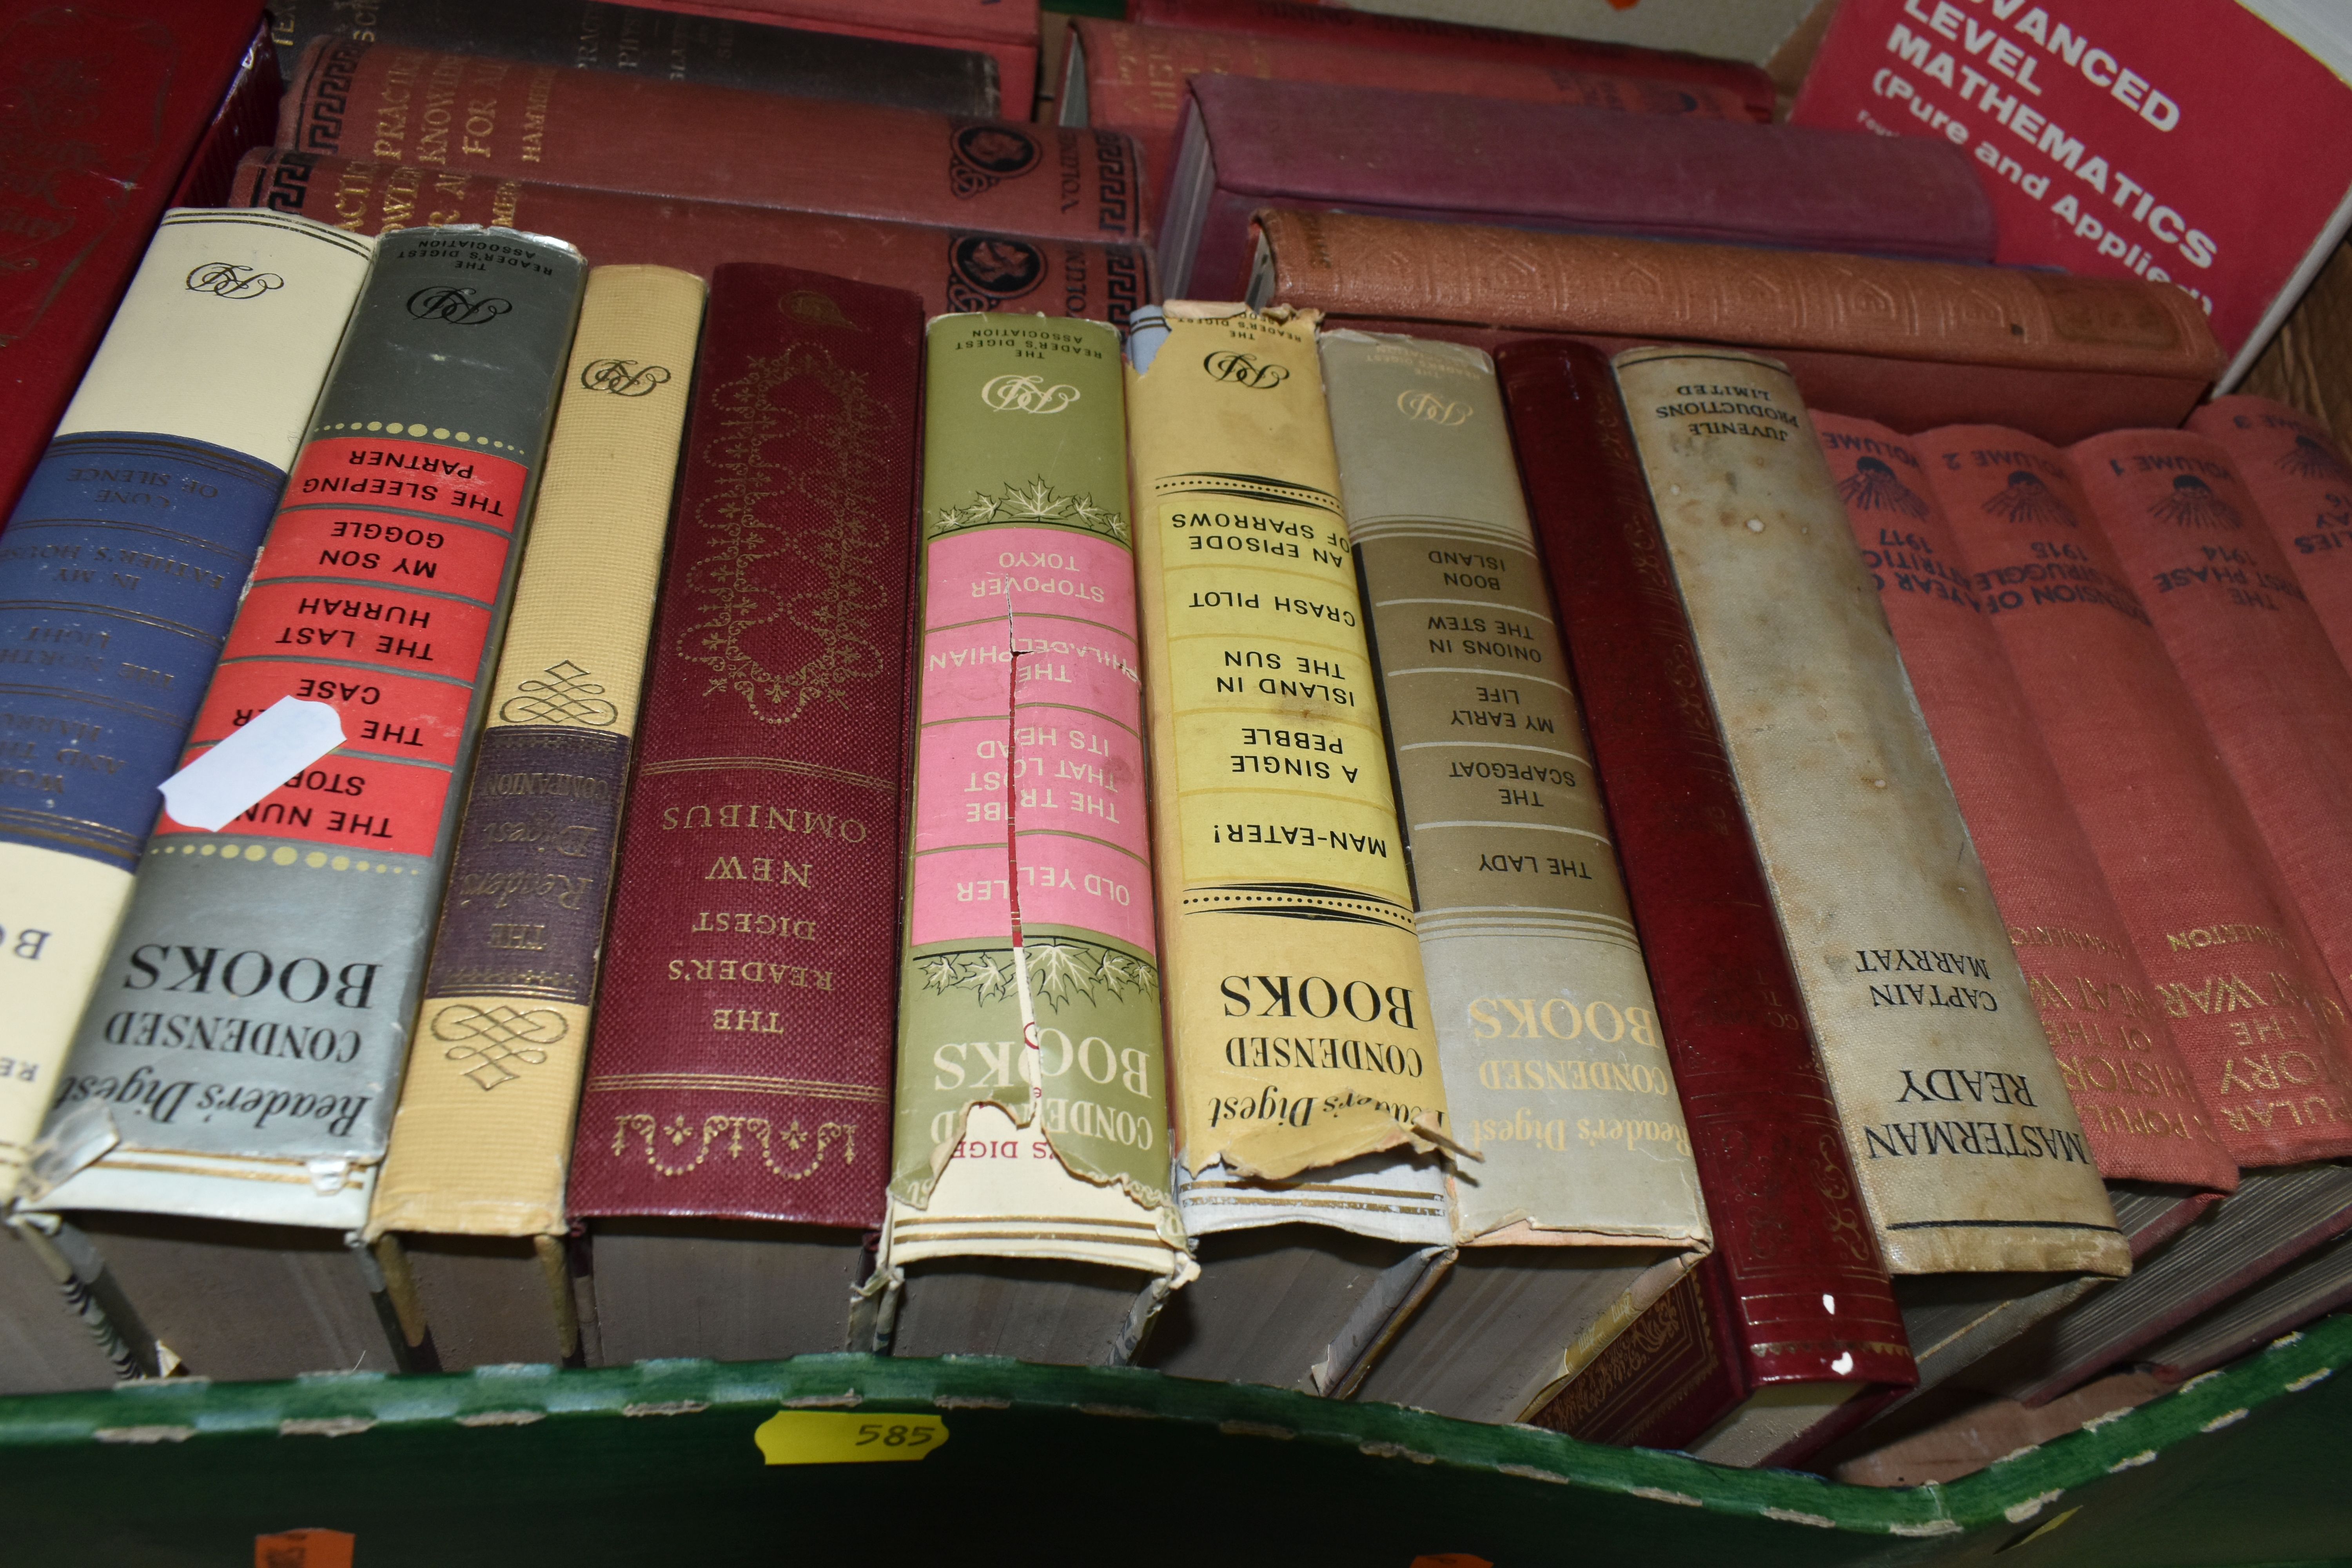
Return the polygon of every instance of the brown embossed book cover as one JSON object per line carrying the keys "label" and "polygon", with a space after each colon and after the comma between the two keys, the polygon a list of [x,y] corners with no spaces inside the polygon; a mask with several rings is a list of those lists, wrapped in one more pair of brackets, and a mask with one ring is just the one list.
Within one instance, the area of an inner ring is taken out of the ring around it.
{"label": "brown embossed book cover", "polygon": [[1007,232],[1063,240],[1124,240],[1139,234],[1139,163],[1132,142],[1115,132],[1061,131],[868,104],[821,100],[323,37],[307,48],[285,99],[277,142],[281,148],[552,183]]}
{"label": "brown embossed book cover", "polygon": [[2194,300],[2166,285],[1954,264],[1415,221],[1337,213],[1260,211],[1251,301],[1320,310],[1333,324],[1454,338],[1490,349],[1529,331],[1577,334],[1612,352],[1644,342],[1706,342],[1765,351],[1788,366],[1808,407],[1874,419],[1907,434],[1945,423],[1999,422],[2062,443],[2124,425],[2176,426],[2189,414],[2224,364],[2221,352]]}
{"label": "brown embossed book cover", "polygon": [[915,295],[789,268],[722,265],[714,278],[660,608],[569,1191],[570,1212],[589,1224],[603,1361],[687,1354],[738,1359],[839,1349],[866,1230],[879,1225],[887,1170],[907,668],[923,312]]}

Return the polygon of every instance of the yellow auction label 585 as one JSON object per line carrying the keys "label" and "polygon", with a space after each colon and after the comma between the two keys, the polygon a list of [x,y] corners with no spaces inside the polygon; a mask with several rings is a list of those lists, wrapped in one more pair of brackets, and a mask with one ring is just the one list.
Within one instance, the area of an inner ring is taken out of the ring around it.
{"label": "yellow auction label 585", "polygon": [[752,1436],[769,1466],[919,1460],[945,1444],[950,1435],[943,1418],[934,1415],[868,1414],[828,1411],[782,1411],[761,1425]]}

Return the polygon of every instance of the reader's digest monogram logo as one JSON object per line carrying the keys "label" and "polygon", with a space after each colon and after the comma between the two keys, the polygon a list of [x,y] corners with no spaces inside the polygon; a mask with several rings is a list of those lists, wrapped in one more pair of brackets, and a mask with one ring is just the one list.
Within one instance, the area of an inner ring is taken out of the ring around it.
{"label": "reader's digest monogram logo", "polygon": [[621,396],[645,396],[671,380],[671,373],[665,367],[648,364],[640,366],[637,363],[623,359],[603,359],[583,366],[580,378],[583,388],[600,391]]}
{"label": "reader's digest monogram logo", "polygon": [[1450,400],[1438,393],[1423,389],[1409,389],[1401,393],[1396,400],[1398,408],[1409,417],[1426,420],[1446,426],[1457,426],[1465,423],[1472,414],[1472,405],[1465,402]]}
{"label": "reader's digest monogram logo", "polygon": [[480,325],[511,311],[511,301],[495,297],[477,299],[474,289],[466,287],[444,286],[425,289],[411,296],[405,304],[409,314],[419,320],[440,320],[458,325]]}
{"label": "reader's digest monogram logo", "polygon": [[208,262],[192,270],[185,279],[186,289],[195,292],[210,292],[220,298],[233,300],[253,299],[283,287],[284,279],[279,275],[226,262]]}
{"label": "reader's digest monogram logo", "polygon": [[1048,387],[1041,375],[1005,374],[991,379],[979,391],[983,404],[992,411],[1048,415],[1061,412],[1080,399],[1081,394],[1076,387],[1061,383]]}
{"label": "reader's digest monogram logo", "polygon": [[1234,384],[1253,390],[1268,390],[1288,380],[1289,371],[1282,365],[1259,361],[1255,356],[1242,351],[1218,351],[1208,355],[1203,362],[1204,368],[1213,379]]}

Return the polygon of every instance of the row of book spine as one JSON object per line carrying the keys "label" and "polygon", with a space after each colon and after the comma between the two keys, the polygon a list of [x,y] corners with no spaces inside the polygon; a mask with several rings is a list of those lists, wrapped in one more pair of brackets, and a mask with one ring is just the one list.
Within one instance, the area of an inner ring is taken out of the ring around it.
{"label": "row of book spine", "polygon": [[[1920,438],[1824,419],[1834,486],[1786,374],[1749,354],[1654,350],[1620,359],[1632,436],[1593,352],[1558,344],[1489,363],[1480,353],[1222,307],[1173,308],[1134,337],[1083,321],[925,314],[913,295],[773,267],[720,268],[708,331],[699,279],[659,268],[586,268],[560,241],[451,227],[377,241],[251,211],[173,215],[10,531],[9,566],[75,598],[78,629],[22,600],[58,762],[104,776],[6,847],[59,912],[8,939],[42,971],[54,1039],[11,1067],[25,1249],[105,1305],[130,1361],[254,1375],[393,1337],[392,1359],[488,1363],[536,1334],[552,1360],[835,1348],[1003,1349],[1394,1397],[1499,1420],[1536,1415],[1679,1284],[1756,1322],[1789,1208],[1725,1201],[1799,1180],[1828,1200],[1795,1224],[1853,1282],[1806,1325],[1848,1391],[1911,1381],[1884,1272],[2121,1275],[2132,1249],[2098,1177],[2227,1191],[2236,1169],[2342,1154],[2342,1010],[2314,943],[2329,864],[2307,803],[2343,670],[2221,453],[2192,436],[2122,436],[2067,461],[2018,436]],[[2159,639],[2099,652],[2142,704],[2089,742],[2069,731],[2079,680],[2035,688],[2003,578],[2147,629],[2126,584],[2154,575]],[[194,763],[289,696],[334,710],[341,743],[253,793],[222,832],[150,816],[181,730]],[[1948,784],[1868,581],[1947,606],[1985,595],[2028,697],[2012,704],[1982,637],[1942,688],[1896,613],[1928,722],[2000,785]],[[194,1281],[205,1253],[342,1276],[313,1337],[218,1321]],[[2237,835],[2188,935],[2143,808],[2065,816],[2127,754],[2187,833]],[[1615,483],[1616,569],[1583,574],[1543,453],[1567,429]],[[1976,512],[2042,532],[2030,567],[1976,566],[1979,541],[1937,536],[1938,479],[2001,473]],[[2168,645],[2222,756],[2164,743]],[[160,384],[138,356],[158,331],[213,350],[211,384]],[[2226,687],[2253,636],[2288,637],[2300,685]],[[2198,978],[2164,952],[2268,943],[2273,970]],[[730,1289],[755,1252],[793,1289],[789,1310]],[[2132,1023],[2091,1057],[2074,994]],[[2318,715],[2311,748],[2281,760],[2270,718]],[[2039,948],[2102,955],[2098,977],[2038,970]],[[2196,998],[2243,1031],[2168,1031]],[[2214,421],[2227,439],[2289,428],[2262,410]],[[2135,503],[2201,552],[2128,533]],[[2091,512],[2144,561],[2105,563]],[[1270,1279],[1312,1303],[1268,1323]],[[1615,629],[1593,586],[1651,612]],[[2306,481],[2336,458],[2297,427]]]}

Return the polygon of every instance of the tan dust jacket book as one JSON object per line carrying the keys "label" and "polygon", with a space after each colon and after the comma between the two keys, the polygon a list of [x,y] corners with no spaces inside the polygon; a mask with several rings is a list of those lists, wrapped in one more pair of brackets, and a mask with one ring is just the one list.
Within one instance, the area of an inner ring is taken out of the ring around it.
{"label": "tan dust jacket book", "polygon": [[564,1227],[564,1193],[625,786],[706,290],[698,276],[657,266],[610,266],[591,270],[511,615],[497,672],[388,1154],[365,1231],[529,1237],[559,1235]]}
{"label": "tan dust jacket book", "polygon": [[1615,369],[1716,711],[1861,1184],[1891,1272],[2128,1271],[2129,1253],[2053,1058],[1813,431],[1789,374],[1771,360],[1731,351],[1648,347],[1618,355]]}
{"label": "tan dust jacket book", "polygon": [[1314,340],[1314,316],[1178,302],[1166,307],[1168,332],[1144,371],[1128,374],[1145,685],[1153,758],[1154,842],[1181,1181],[1220,1163],[1228,1176],[1275,1181],[1382,1152],[1429,1153],[1447,1134],[1446,1101]]}

